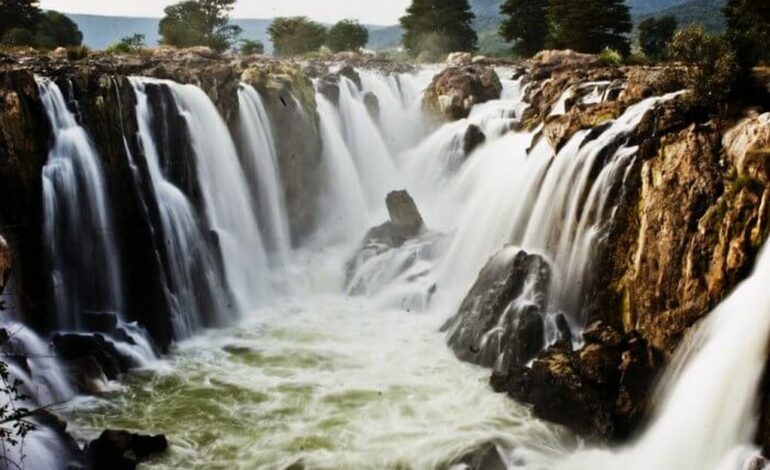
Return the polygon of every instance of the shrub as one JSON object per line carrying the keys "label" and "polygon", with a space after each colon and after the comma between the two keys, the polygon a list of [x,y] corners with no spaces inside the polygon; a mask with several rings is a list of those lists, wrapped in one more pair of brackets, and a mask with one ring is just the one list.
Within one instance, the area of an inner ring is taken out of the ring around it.
{"label": "shrub", "polygon": [[72,61],[81,60],[87,58],[90,53],[90,49],[87,46],[81,45],[77,46],[73,46],[67,47],[67,58]]}
{"label": "shrub", "polygon": [[668,53],[672,59],[681,63],[687,67],[683,77],[685,85],[691,92],[688,98],[693,106],[711,110],[718,108],[728,97],[732,91],[740,74],[740,69],[735,51],[722,38],[707,33],[701,25],[693,25],[676,33],[668,48]]}
{"label": "shrub", "polygon": [[130,36],[123,37],[119,42],[112,45],[107,49],[107,52],[119,54],[133,54],[141,52],[144,48],[145,44],[145,35],[136,33]]}
{"label": "shrub", "polygon": [[256,40],[242,39],[240,46],[240,54],[247,55],[264,54],[264,44],[260,41]]}
{"label": "shrub", "polygon": [[599,60],[600,60],[602,64],[610,66],[619,66],[623,61],[621,54],[617,51],[610,48],[606,48],[602,50],[599,56]]}

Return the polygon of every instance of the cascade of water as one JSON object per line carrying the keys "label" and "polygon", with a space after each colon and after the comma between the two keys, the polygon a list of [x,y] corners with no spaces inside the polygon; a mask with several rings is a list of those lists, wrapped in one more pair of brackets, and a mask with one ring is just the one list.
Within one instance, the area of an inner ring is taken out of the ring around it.
{"label": "cascade of water", "polygon": [[224,289],[217,274],[214,261],[200,227],[200,223],[191,204],[181,190],[168,181],[161,168],[159,154],[153,137],[152,128],[153,123],[144,79],[130,78],[137,100],[136,109],[140,141],[144,151],[150,181],[159,211],[165,258],[164,267],[168,280],[168,295],[174,334],[177,339],[189,337],[199,326],[222,324],[228,314],[224,293]]}
{"label": "cascade of water", "polygon": [[269,297],[271,290],[266,252],[249,189],[235,146],[226,124],[209,98],[199,87],[167,81],[165,85],[172,91],[176,105],[187,126],[191,144],[195,157],[198,180],[202,192],[209,224],[218,241],[222,255],[226,278],[240,309],[247,310],[262,304]]}
{"label": "cascade of water", "polygon": [[99,157],[85,129],[78,124],[58,86],[50,80],[37,78],[41,99],[53,129],[53,144],[43,171],[44,234],[46,241],[53,295],[59,328],[80,328],[82,321],[82,313],[86,311],[108,311],[122,313],[122,296],[119,261],[107,199],[107,190]]}
{"label": "cascade of water", "polygon": [[681,369],[662,384],[663,401],[654,421],[636,444],[616,452],[597,450],[583,452],[568,458],[559,468],[576,469],[590,468],[611,469],[617,468],[638,469],[732,469],[742,467],[740,460],[745,454],[744,449],[751,443],[757,422],[757,396],[767,356],[767,346],[770,339],[770,293],[767,288],[767,280],[770,276],[770,248],[766,244],[762,249],[752,275],[738,286],[700,325],[695,337],[676,353],[687,360]]}
{"label": "cascade of water", "polygon": [[260,223],[268,250],[274,263],[286,264],[291,248],[289,222],[274,142],[267,113],[260,95],[251,85],[241,84],[238,93],[239,100],[241,135],[244,149],[243,156],[243,166],[257,193],[256,203],[260,219]]}
{"label": "cascade of water", "polygon": [[[608,198],[611,189],[622,185],[636,149],[624,147],[628,135],[639,123],[646,112],[672,95],[659,98],[651,98],[630,107],[598,137],[586,142],[587,131],[577,132],[556,155],[543,138],[527,153],[533,135],[522,133],[512,133],[483,147],[461,169],[447,186],[447,191],[433,204],[432,213],[445,229],[456,229],[446,257],[442,262],[439,291],[464,292],[485,261],[505,244],[511,243],[524,249],[545,255],[554,263],[556,308],[565,310],[580,324],[580,298],[589,259],[615,206]],[[459,300],[459,296],[449,304],[450,310]]]}
{"label": "cascade of water", "polygon": [[394,160],[376,124],[368,112],[355,83],[346,77],[340,77],[339,113],[342,132],[357,169],[370,208],[380,208],[388,192],[396,189],[398,178]]}
{"label": "cascade of water", "polygon": [[319,209],[323,215],[319,236],[319,242],[326,244],[352,239],[357,240],[367,227],[368,219],[364,189],[352,156],[345,143],[340,126],[339,119],[332,103],[319,93],[316,97],[323,145],[324,177],[327,182],[324,194],[319,195]]}

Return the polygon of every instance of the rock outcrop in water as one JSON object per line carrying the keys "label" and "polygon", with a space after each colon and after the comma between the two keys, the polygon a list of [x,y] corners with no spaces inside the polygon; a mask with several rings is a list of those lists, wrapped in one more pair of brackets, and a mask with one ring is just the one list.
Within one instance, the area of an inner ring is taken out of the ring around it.
{"label": "rock outcrop in water", "polygon": [[2,294],[8,282],[13,265],[12,253],[5,239],[0,234],[0,294]]}
{"label": "rock outcrop in water", "polygon": [[116,430],[105,430],[98,438],[90,443],[86,450],[86,463],[91,470],[134,470],[138,465],[154,455],[167,451],[168,443],[164,435],[147,436]]}
{"label": "rock outcrop in water", "polygon": [[502,85],[496,72],[492,68],[481,66],[470,66],[456,67],[452,66],[446,69],[434,77],[433,81],[426,92],[423,101],[424,108],[441,119],[451,121],[467,117],[474,105],[495,99],[499,99],[502,91]]}
{"label": "rock outcrop in water", "polygon": [[543,348],[545,339],[544,315],[548,300],[548,291],[551,273],[549,263],[541,256],[527,253],[515,247],[507,247],[491,258],[483,269],[454,317],[447,321],[441,330],[449,332],[448,343],[458,357],[469,362],[502,370],[528,363]]}

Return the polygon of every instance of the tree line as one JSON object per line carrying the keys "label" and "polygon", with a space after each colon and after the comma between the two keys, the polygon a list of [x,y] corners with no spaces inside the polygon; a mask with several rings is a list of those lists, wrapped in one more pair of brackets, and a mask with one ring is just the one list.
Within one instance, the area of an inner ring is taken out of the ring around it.
{"label": "tree line", "polygon": [[0,0],[0,44],[7,47],[28,46],[44,49],[52,49],[56,47],[79,46],[82,42],[83,36],[75,23],[66,16],[56,11],[48,11],[44,12],[40,9],[38,0]]}

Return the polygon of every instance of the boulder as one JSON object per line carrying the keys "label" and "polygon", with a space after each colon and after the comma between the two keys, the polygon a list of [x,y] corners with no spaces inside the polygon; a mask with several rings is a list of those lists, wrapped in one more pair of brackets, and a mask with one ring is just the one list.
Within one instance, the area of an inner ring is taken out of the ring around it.
{"label": "boulder", "polygon": [[412,197],[404,190],[390,192],[386,198],[386,204],[390,218],[390,222],[395,230],[406,235],[410,234],[415,236],[425,226],[421,215]]}
{"label": "boulder", "polygon": [[357,87],[360,91],[362,88],[362,83],[360,75],[356,69],[350,64],[345,64],[336,74],[341,77],[345,77],[351,80]]}
{"label": "boulder", "polygon": [[435,76],[424,96],[423,104],[424,108],[442,120],[452,121],[468,117],[473,106],[480,103],[501,98],[502,85],[496,72],[492,68],[478,65],[461,67],[450,66]]}
{"label": "boulder", "polygon": [[563,67],[580,67],[584,68],[594,66],[600,63],[598,56],[590,54],[580,53],[569,49],[565,50],[544,50],[536,54],[529,62],[534,65],[540,66]]}
{"label": "boulder", "polygon": [[120,353],[113,343],[100,334],[89,335],[85,334],[73,334],[68,333],[53,335],[52,342],[56,353],[61,360],[74,362],[92,357],[110,380],[116,379],[120,373],[128,370],[132,364],[131,359]]}
{"label": "boulder", "polygon": [[496,444],[492,442],[485,442],[475,447],[461,456],[454,459],[447,465],[442,465],[438,467],[440,468],[471,470],[506,470],[508,467]]}
{"label": "boulder", "polygon": [[365,105],[368,112],[373,119],[378,119],[380,114],[380,104],[379,99],[374,92],[369,91],[365,93],[363,97],[363,101]]}
{"label": "boulder", "polygon": [[483,144],[486,140],[486,136],[482,130],[478,125],[472,124],[468,126],[463,139],[463,150],[466,156],[470,154],[478,147]]}
{"label": "boulder", "polygon": [[95,440],[90,442],[86,449],[86,460],[89,468],[93,470],[135,470],[139,463],[146,461],[151,456],[164,452],[168,449],[168,443],[165,435],[156,435],[152,436],[136,434],[125,431],[113,430],[106,430]]}
{"label": "boulder", "polygon": [[[539,255],[527,253],[515,247],[506,247],[488,261],[463,301],[457,313],[443,325],[442,331],[449,331],[448,343],[459,359],[488,367],[493,367],[505,371],[513,365],[523,365],[537,355],[544,345],[544,324],[542,315],[547,302],[551,273],[549,263]],[[522,297],[528,284],[532,284],[532,292],[539,293],[526,298]]]}
{"label": "boulder", "polygon": [[726,132],[723,138],[723,145],[727,157],[740,175],[754,179],[766,185],[770,179],[770,112],[759,115],[754,114],[738,123],[735,127]]}

